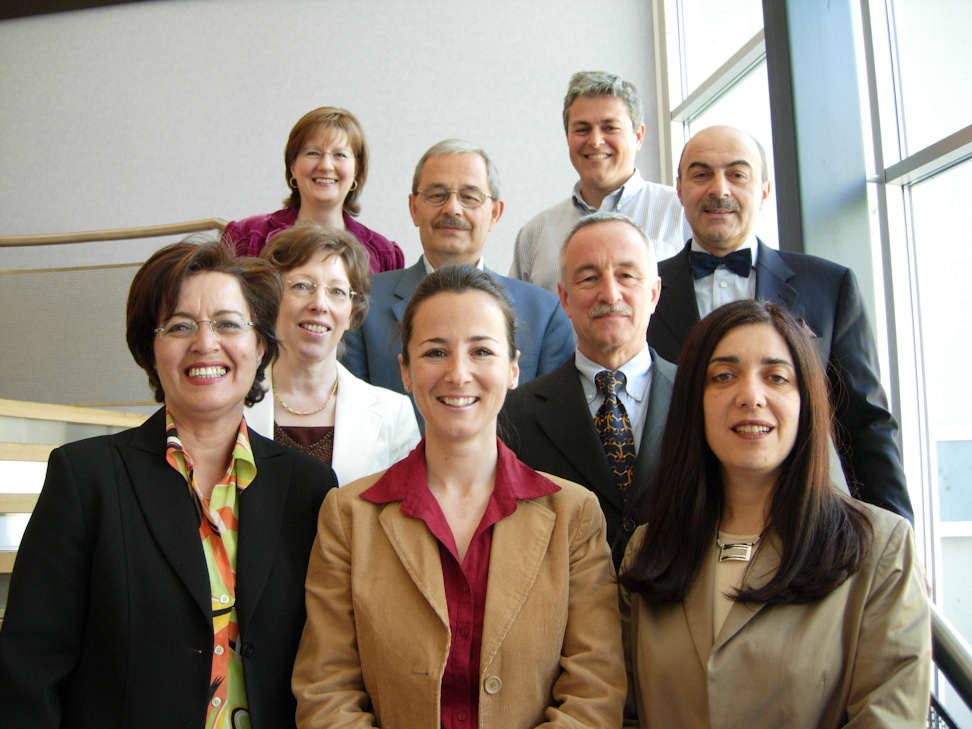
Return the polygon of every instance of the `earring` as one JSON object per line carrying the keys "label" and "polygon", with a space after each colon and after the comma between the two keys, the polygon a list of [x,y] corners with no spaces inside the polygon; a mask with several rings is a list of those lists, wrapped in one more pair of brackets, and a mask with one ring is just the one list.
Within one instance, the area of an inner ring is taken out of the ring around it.
{"label": "earring", "polygon": [[295,177],[291,177],[289,181],[289,186],[293,189],[297,189],[298,185]]}
{"label": "earring", "polygon": [[352,184],[349,189],[349,192],[356,190],[358,187],[358,182],[355,178],[355,180],[353,180]]}

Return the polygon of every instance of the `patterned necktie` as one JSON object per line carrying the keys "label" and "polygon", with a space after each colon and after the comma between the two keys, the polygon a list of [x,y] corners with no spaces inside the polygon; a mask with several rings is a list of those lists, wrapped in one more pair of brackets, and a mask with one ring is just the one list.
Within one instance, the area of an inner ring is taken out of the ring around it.
{"label": "patterned necktie", "polygon": [[599,391],[606,397],[595,417],[595,424],[601,439],[609,465],[622,498],[626,498],[626,491],[631,482],[636,458],[633,434],[627,412],[618,398],[617,389],[625,384],[626,378],[622,372],[605,370],[596,374],[595,381]]}
{"label": "patterned necktie", "polygon": [[731,252],[721,258],[705,252],[695,251],[690,251],[690,263],[695,280],[711,274],[720,266],[724,266],[737,275],[744,278],[748,278],[752,267],[752,249],[746,248]]}

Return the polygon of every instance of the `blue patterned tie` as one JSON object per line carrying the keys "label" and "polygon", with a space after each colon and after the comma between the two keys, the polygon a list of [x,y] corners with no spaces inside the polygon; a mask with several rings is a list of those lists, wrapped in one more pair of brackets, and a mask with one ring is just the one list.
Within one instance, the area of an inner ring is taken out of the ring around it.
{"label": "blue patterned tie", "polygon": [[631,482],[636,458],[633,434],[627,413],[617,394],[618,387],[625,385],[626,379],[622,372],[605,370],[596,374],[595,381],[599,391],[606,397],[595,417],[595,424],[601,439],[609,465],[622,498],[626,498],[626,491]]}

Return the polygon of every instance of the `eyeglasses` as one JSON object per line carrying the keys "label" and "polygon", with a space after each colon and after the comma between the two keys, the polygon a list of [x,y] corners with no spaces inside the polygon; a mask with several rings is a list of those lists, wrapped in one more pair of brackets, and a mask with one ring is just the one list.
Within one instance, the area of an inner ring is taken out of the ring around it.
{"label": "eyeglasses", "polygon": [[239,315],[227,315],[217,320],[202,320],[196,321],[183,317],[174,317],[153,330],[163,338],[189,339],[195,337],[199,330],[199,325],[208,324],[214,336],[222,339],[235,337],[245,332],[247,327],[254,327],[253,322],[243,320]]}
{"label": "eyeglasses", "polygon": [[468,209],[475,209],[481,207],[487,199],[493,199],[475,187],[468,187],[457,190],[450,190],[441,186],[431,186],[418,193],[423,202],[433,207],[443,207],[454,193],[460,205]]}
{"label": "eyeglasses", "polygon": [[292,295],[301,298],[307,298],[313,295],[318,288],[322,288],[327,299],[333,304],[339,305],[349,303],[358,293],[352,289],[339,286],[332,286],[325,284],[319,284],[313,280],[300,278],[286,281],[286,291]]}

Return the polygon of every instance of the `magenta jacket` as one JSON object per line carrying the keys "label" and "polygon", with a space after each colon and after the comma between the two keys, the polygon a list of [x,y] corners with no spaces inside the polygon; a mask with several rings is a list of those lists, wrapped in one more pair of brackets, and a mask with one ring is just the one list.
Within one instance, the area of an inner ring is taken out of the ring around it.
{"label": "magenta jacket", "polygon": [[[254,216],[229,223],[224,232],[224,238],[232,244],[237,255],[258,256],[268,239],[280,231],[291,227],[295,224],[298,212],[297,208],[286,208],[270,214]],[[404,254],[398,245],[361,224],[344,211],[343,216],[346,228],[368,251],[370,258],[370,274],[386,271],[404,268]]]}

